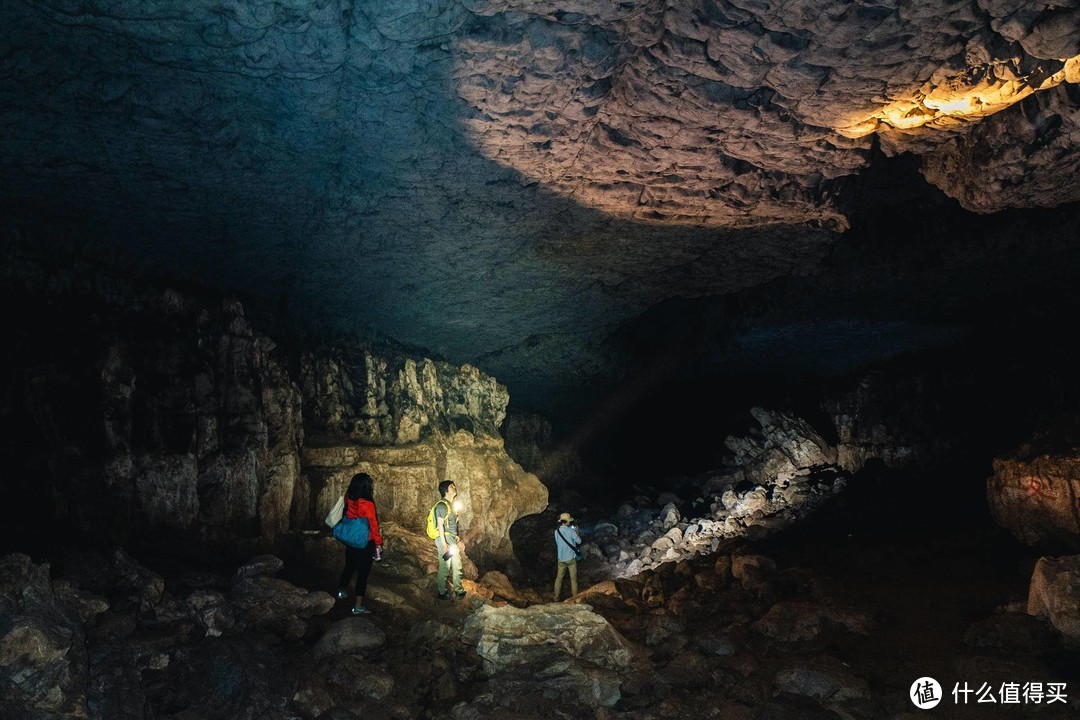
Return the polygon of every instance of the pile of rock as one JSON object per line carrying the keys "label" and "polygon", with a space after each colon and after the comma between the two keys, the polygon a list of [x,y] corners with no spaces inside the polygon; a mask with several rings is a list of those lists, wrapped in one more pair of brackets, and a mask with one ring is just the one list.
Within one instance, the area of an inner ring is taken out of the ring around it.
{"label": "pile of rock", "polygon": [[689,504],[668,492],[661,496],[657,505],[621,506],[612,522],[602,523],[593,528],[586,554],[607,562],[614,577],[629,577],[656,566],[716,551],[723,540],[756,534],[765,534],[787,526],[816,509],[846,486],[846,476],[836,464],[837,452],[807,422],[788,414],[755,408],[750,411],[761,428],[747,437],[728,437],[725,444],[732,454],[724,469],[701,477],[694,481],[700,496]]}
{"label": "pile of rock", "polygon": [[202,717],[219,717],[229,702],[255,702],[265,709],[274,703],[264,685],[276,683],[285,659],[271,648],[275,643],[298,640],[313,631],[312,620],[327,613],[335,604],[328,593],[306,590],[274,576],[283,568],[280,560],[271,556],[257,557],[229,578],[207,573],[187,573],[177,594],[167,589],[165,580],[119,549],[109,556],[82,553],[65,558],[68,570],[61,579],[51,580],[49,566],[34,563],[27,555],[13,554],[0,559],[0,716],[48,719],[59,717],[146,718],[149,696],[157,693],[161,702],[193,706]]}

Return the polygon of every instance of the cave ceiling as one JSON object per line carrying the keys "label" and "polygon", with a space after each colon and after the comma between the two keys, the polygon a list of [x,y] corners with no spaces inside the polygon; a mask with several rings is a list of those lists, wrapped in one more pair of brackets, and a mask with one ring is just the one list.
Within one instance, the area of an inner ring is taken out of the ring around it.
{"label": "cave ceiling", "polygon": [[[929,192],[904,195],[898,185],[920,183],[960,216],[1066,207],[1080,199],[1080,4],[1003,0],[813,0],[561,1],[339,0],[5,0],[0,6],[0,179],[6,232],[65,253],[146,274],[173,276],[260,298],[323,327],[411,343],[456,362],[473,362],[514,387],[574,386],[604,369],[604,340],[630,319],[672,298],[726,297],[781,283],[805,333],[831,313],[812,291],[884,264],[859,256],[846,272],[837,245],[893,188],[912,205],[883,204],[896,217],[917,215]],[[910,157],[911,173],[864,187],[873,166]],[[900,295],[872,297],[870,278],[859,296],[889,328],[903,327],[884,310]],[[919,278],[931,281],[936,268],[968,268],[938,235],[940,253]],[[943,276],[928,291],[934,304],[949,305],[946,288],[971,287]],[[746,337],[785,337],[784,331],[761,327]]]}

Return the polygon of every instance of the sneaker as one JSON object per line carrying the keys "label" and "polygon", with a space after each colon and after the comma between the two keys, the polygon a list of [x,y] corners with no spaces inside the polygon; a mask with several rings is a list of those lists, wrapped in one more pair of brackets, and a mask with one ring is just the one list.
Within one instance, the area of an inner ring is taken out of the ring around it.
{"label": "sneaker", "polygon": [[347,597],[347,591],[344,589],[340,589],[335,593],[335,597],[340,600]]}
{"label": "sneaker", "polygon": [[455,596],[458,600],[464,599],[466,597],[467,593],[463,590],[456,593]]}
{"label": "sneaker", "polygon": [[439,600],[449,600],[451,596],[447,593],[440,592],[437,596],[438,601]]}
{"label": "sneaker", "polygon": [[351,614],[358,615],[371,614],[371,611],[364,606],[354,606],[351,610]]}

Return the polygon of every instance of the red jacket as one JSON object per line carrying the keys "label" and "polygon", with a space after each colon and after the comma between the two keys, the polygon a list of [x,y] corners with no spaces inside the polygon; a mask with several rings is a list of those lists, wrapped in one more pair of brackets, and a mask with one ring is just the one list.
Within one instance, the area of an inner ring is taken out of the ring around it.
{"label": "red jacket", "polygon": [[380,533],[375,506],[373,502],[360,498],[353,500],[346,496],[345,499],[346,508],[345,513],[345,518],[367,518],[369,523],[369,540],[374,541],[377,546],[383,546],[383,539]]}

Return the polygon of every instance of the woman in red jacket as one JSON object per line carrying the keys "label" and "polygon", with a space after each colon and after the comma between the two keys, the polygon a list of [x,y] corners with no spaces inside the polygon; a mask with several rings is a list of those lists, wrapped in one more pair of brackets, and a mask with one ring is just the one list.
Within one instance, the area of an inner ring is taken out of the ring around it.
{"label": "woman in red jacket", "polygon": [[354,573],[357,577],[355,587],[355,600],[352,614],[366,614],[371,612],[363,604],[368,578],[374,559],[381,554],[383,539],[380,533],[375,506],[373,500],[373,481],[370,475],[358,472],[352,479],[345,495],[345,518],[367,518],[369,526],[369,543],[363,548],[345,547],[345,567],[339,582],[338,599],[344,599],[348,595],[347,586]]}

